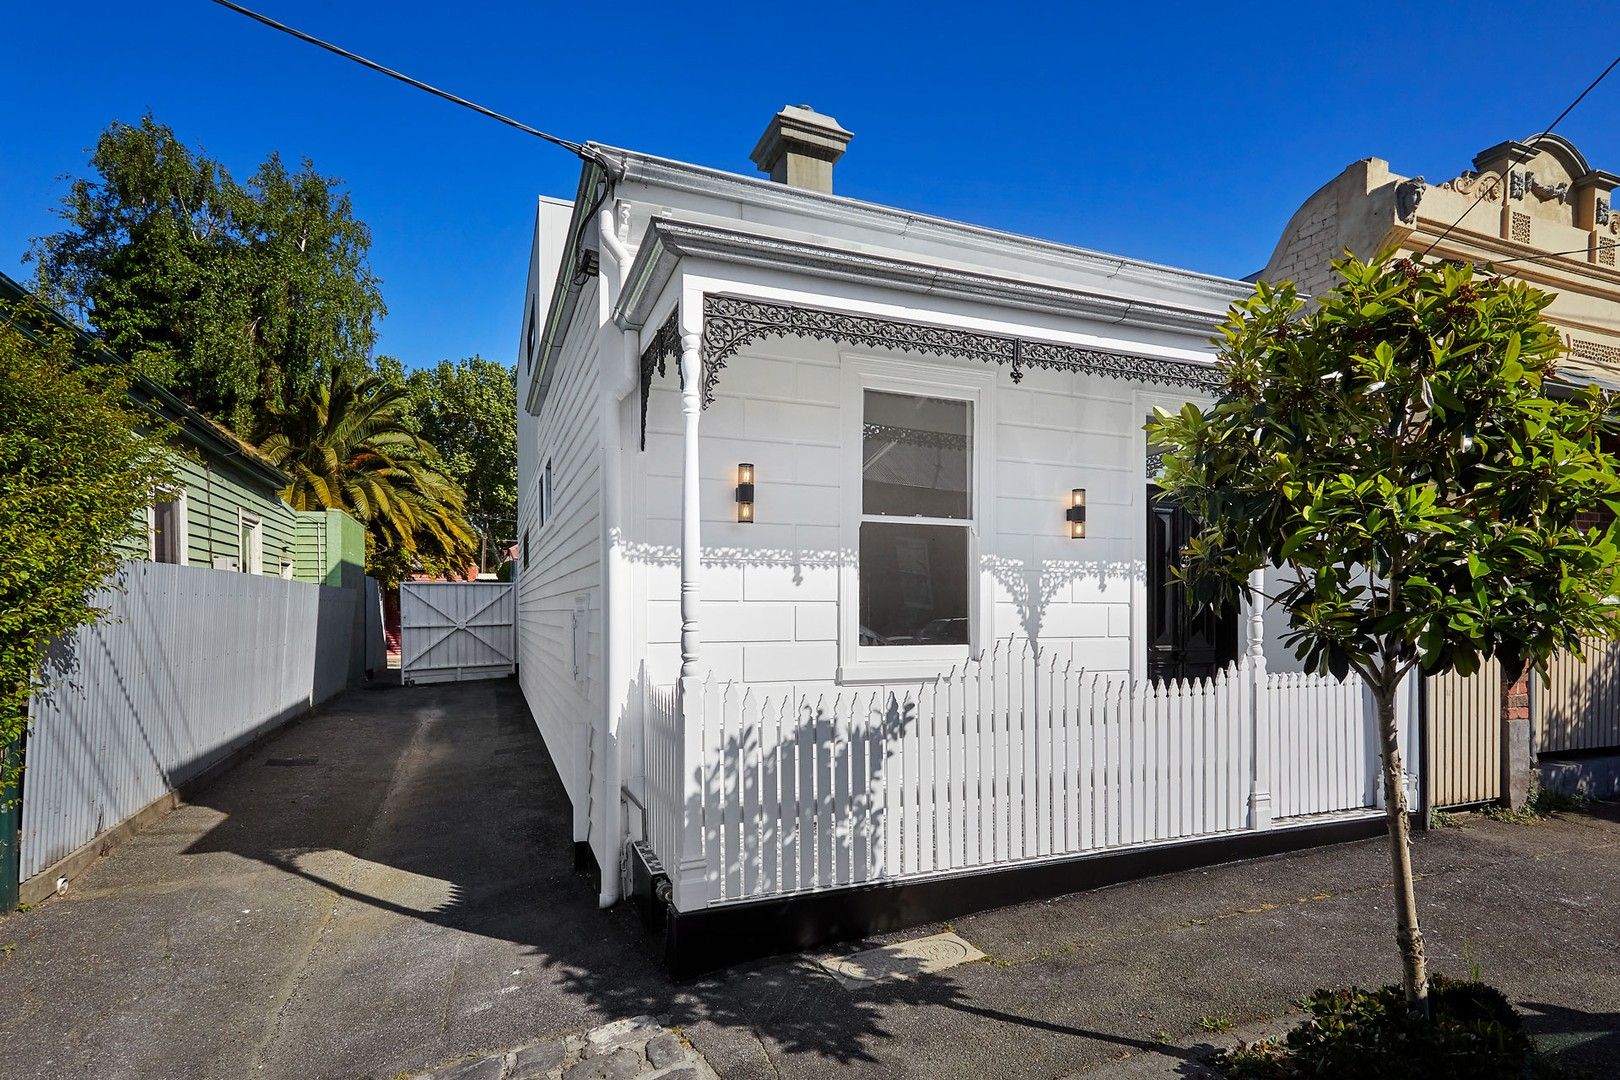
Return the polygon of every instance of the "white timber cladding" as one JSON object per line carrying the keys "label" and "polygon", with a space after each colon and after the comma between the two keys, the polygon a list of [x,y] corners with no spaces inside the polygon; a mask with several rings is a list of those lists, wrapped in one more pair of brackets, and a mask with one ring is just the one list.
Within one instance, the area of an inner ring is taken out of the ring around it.
{"label": "white timber cladding", "polygon": [[[588,283],[572,325],[566,329],[549,393],[537,417],[519,408],[519,536],[528,538],[516,576],[517,631],[516,644],[520,686],[575,809],[575,841],[589,839],[590,829],[584,816],[590,797],[591,736],[601,700],[600,454],[598,344],[599,317],[595,281]],[[524,348],[528,347],[528,319],[544,319],[570,207],[547,199],[541,205],[526,307]],[[542,523],[538,496],[548,462],[551,470],[548,506]],[[533,368],[519,352],[524,386]]]}
{"label": "white timber cladding", "polygon": [[[533,461],[551,466],[550,503],[542,523],[538,498],[531,495],[522,508],[520,531],[527,531],[531,548],[528,565],[518,576],[520,682],[550,750],[559,761],[590,756],[589,738],[600,694],[600,503],[597,338],[583,319],[567,336],[552,387],[532,433]],[[575,620],[579,597],[586,597],[586,654],[582,678],[575,678]],[[586,792],[574,789],[586,776],[562,770],[577,808]],[[533,492],[532,479],[523,488]]]}

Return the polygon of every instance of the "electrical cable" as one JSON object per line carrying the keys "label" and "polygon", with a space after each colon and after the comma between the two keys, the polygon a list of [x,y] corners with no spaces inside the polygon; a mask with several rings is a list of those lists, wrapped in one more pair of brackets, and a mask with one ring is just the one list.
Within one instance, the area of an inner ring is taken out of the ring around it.
{"label": "electrical cable", "polygon": [[1580,249],[1571,249],[1566,251],[1550,252],[1543,252],[1531,255],[1511,257],[1500,259],[1488,259],[1480,260],[1479,265],[1483,267],[1490,267],[1507,263],[1528,262],[1537,262],[1548,258],[1578,254],[1589,254],[1590,248],[1584,247]]}
{"label": "electrical cable", "polygon": [[[1529,140],[1528,145],[1534,146],[1538,140],[1553,133],[1556,128],[1590,92],[1598,86],[1620,63],[1619,55],[1557,116],[1551,124]],[[1487,197],[1500,185],[1502,177],[1498,176],[1490,185],[1484,187],[1479,195],[1458,218],[1449,225],[1422,253],[1422,257],[1427,257],[1439,243]]]}
{"label": "electrical cable", "polygon": [[563,148],[584,159],[598,161],[598,157],[582,144],[550,134],[471,101],[395,70],[331,43],[304,32],[229,0],[211,0],[216,4],[297,39],[320,48],[423,91]]}

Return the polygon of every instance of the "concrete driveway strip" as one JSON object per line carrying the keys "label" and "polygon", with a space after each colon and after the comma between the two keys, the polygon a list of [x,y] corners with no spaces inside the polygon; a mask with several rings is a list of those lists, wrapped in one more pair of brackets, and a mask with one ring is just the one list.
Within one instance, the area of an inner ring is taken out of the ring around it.
{"label": "concrete driveway strip", "polygon": [[[0,966],[12,1007],[0,1013],[1,1074],[8,1077],[392,1077],[483,1060],[636,1016],[671,1026],[723,1077],[1016,1077],[1185,1075],[1214,1038],[1205,1027],[1267,1030],[1315,985],[1388,982],[1397,976],[1383,843],[1372,841],[1150,880],[995,912],[826,951],[836,956],[951,931],[985,958],[895,979],[836,980],[816,957],[774,959],[680,987],[661,974],[658,945],[626,910],[597,911],[593,890],[572,870],[567,802],[513,681],[354,691],[282,732],[189,803],[105,858],[61,899],[0,919]],[[1420,838],[1417,860],[1430,954],[1437,970],[1464,976],[1475,964],[1525,1010],[1534,1029],[1595,1076],[1620,1074],[1620,807],[1609,806],[1527,827],[1473,817]]]}

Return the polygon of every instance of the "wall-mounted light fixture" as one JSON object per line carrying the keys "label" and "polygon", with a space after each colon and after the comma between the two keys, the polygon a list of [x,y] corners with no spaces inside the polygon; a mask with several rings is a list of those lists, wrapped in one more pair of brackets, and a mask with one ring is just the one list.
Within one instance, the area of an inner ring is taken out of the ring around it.
{"label": "wall-mounted light fixture", "polygon": [[754,519],[754,503],[755,471],[753,463],[739,463],[738,468],[738,481],[735,494],[737,506],[737,522],[742,523],[752,523]]}
{"label": "wall-mounted light fixture", "polygon": [[1066,512],[1066,519],[1069,524],[1069,534],[1071,538],[1078,539],[1086,537],[1086,490],[1077,488],[1071,491],[1071,500]]}

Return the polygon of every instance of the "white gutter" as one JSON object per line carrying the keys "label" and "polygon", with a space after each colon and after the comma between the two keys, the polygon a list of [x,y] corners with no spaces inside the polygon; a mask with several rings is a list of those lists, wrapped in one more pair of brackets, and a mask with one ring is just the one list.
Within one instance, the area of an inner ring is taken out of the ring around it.
{"label": "white gutter", "polygon": [[[624,840],[622,774],[619,735],[621,717],[636,704],[629,700],[631,669],[627,563],[623,555],[622,430],[621,406],[630,393],[639,387],[640,369],[637,330],[620,329],[621,352],[603,347],[601,388],[602,504],[601,540],[604,689],[598,744],[603,747],[602,785],[604,834],[609,854],[620,853]],[[606,199],[597,216],[601,256],[600,280],[610,284],[609,312],[622,293],[633,260],[618,236],[614,216],[617,200]],[[620,899],[620,865],[617,857],[602,868],[599,907],[608,908]]]}

